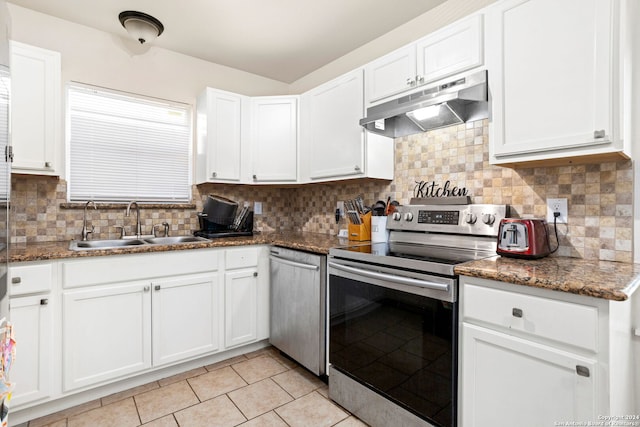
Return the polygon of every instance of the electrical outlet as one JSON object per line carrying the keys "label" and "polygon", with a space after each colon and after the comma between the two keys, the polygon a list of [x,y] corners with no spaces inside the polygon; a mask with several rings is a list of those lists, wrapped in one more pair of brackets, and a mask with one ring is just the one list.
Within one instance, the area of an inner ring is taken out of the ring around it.
{"label": "electrical outlet", "polygon": [[261,215],[263,210],[262,202],[254,202],[254,214],[257,215]]}
{"label": "electrical outlet", "polygon": [[[568,206],[566,198],[547,198],[547,222],[552,225],[554,222],[567,224],[568,220]],[[558,212],[561,214],[555,220],[554,216],[554,212]]]}

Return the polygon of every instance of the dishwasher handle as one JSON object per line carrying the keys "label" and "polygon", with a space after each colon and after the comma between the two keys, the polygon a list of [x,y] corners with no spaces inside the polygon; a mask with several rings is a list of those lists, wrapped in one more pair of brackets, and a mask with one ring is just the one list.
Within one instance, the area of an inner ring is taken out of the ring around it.
{"label": "dishwasher handle", "polygon": [[329,262],[329,266],[339,270],[342,270],[346,272],[360,275],[366,277],[383,280],[395,283],[440,291],[449,292],[449,284],[439,283],[400,276],[389,274],[372,271],[344,265],[333,262]]}
{"label": "dishwasher handle", "polygon": [[279,256],[273,254],[270,254],[270,259],[274,261],[279,262],[283,264],[298,268],[301,268],[314,271],[318,271],[321,267],[317,265],[308,264],[295,261]]}

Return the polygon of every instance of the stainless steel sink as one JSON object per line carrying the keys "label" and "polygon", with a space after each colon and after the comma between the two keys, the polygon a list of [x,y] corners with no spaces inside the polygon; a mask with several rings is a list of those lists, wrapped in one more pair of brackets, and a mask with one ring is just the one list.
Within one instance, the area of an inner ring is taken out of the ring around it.
{"label": "stainless steel sink", "polygon": [[144,241],[151,244],[168,245],[176,244],[187,243],[201,242],[208,241],[208,239],[196,236],[169,236],[167,237],[160,237],[148,238],[144,239]]}
{"label": "stainless steel sink", "polygon": [[101,240],[71,241],[69,248],[71,250],[99,250],[112,249],[144,245],[148,245],[148,243],[143,240],[137,239],[115,239],[111,240]]}
{"label": "stainless steel sink", "polygon": [[205,242],[209,239],[195,236],[171,236],[167,237],[153,237],[141,239],[123,239],[101,240],[71,241],[68,249],[78,251],[87,250],[103,250],[142,246],[159,245],[170,245],[200,242]]}

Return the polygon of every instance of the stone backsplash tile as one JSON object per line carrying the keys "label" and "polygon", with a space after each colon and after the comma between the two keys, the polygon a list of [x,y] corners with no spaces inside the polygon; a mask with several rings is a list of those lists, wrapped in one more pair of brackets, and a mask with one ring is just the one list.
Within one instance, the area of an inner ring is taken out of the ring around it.
{"label": "stone backsplash tile", "polygon": [[[632,209],[633,177],[631,160],[597,164],[513,169],[489,165],[488,159],[488,121],[483,120],[395,139],[395,177],[393,181],[375,180],[349,180],[327,183],[287,186],[270,186],[219,184],[193,185],[193,201],[196,209],[148,209],[141,205],[141,221],[145,233],[150,233],[152,225],[168,221],[173,235],[188,234],[198,228],[197,213],[202,210],[202,203],[207,194],[216,194],[238,201],[241,207],[244,203],[263,202],[263,215],[255,215],[255,229],[265,231],[297,230],[333,234],[347,226],[343,219],[336,225],[335,212],[337,202],[361,195],[367,204],[390,197],[403,204],[409,203],[417,181],[451,182],[452,186],[466,187],[474,203],[510,204],[514,217],[546,217],[546,198],[568,198],[569,224],[559,224],[560,246],[557,254],[572,257],[632,262]],[[77,239],[81,233],[83,209],[60,207],[66,203],[66,182],[57,178],[21,175],[14,175],[12,179],[11,226],[11,242],[33,242]],[[132,233],[135,217],[124,217],[124,207],[107,209],[98,204],[98,210],[89,209],[89,223],[94,225],[96,238],[114,238],[119,234],[115,227],[124,224]]]}

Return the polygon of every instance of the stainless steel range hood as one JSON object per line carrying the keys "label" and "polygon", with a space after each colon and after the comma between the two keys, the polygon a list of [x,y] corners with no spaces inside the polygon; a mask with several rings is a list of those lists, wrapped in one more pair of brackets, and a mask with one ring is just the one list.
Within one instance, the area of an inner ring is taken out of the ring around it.
{"label": "stainless steel range hood", "polygon": [[426,86],[423,90],[377,105],[367,109],[367,116],[358,122],[369,131],[389,137],[399,137],[488,117],[487,71],[481,71],[466,76],[453,79],[440,81]]}

